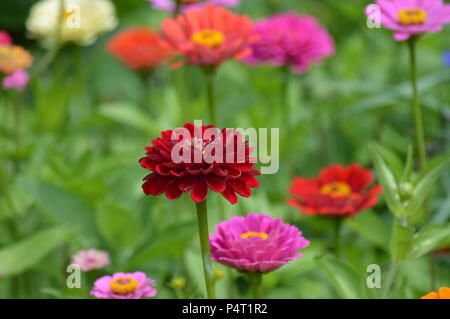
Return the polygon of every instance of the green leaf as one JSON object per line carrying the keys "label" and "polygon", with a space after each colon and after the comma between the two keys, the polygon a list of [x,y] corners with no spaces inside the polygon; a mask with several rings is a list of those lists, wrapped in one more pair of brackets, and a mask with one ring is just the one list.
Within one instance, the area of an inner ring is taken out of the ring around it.
{"label": "green leaf", "polygon": [[112,104],[108,104],[102,105],[99,112],[102,116],[120,123],[129,125],[137,129],[139,129],[151,135],[158,135],[162,130],[158,122],[154,120],[147,114],[134,105],[126,103],[114,103]]}
{"label": "green leaf", "polygon": [[94,212],[83,199],[68,191],[57,186],[41,180],[36,180],[30,179],[28,180],[22,180],[21,184],[24,189],[43,211],[47,213],[53,220],[68,227],[75,227],[78,234],[84,235],[84,239],[92,240],[96,238],[97,233],[95,229]]}
{"label": "green leaf", "polygon": [[388,241],[385,239],[389,238],[389,225],[381,218],[377,214],[372,211],[368,211],[361,214],[358,214],[353,218],[347,220],[347,225],[360,234],[369,240],[373,243],[384,249],[388,250]]}
{"label": "green leaf", "polygon": [[391,212],[398,217],[402,217],[403,211],[398,189],[398,185],[392,172],[387,166],[383,159],[379,154],[379,150],[378,146],[374,142],[370,146],[370,150],[373,161],[381,184],[382,185],[387,204]]}
{"label": "green leaf", "polygon": [[4,248],[0,250],[0,274],[3,276],[11,276],[19,274],[30,268],[41,260],[54,249],[66,241],[71,234],[71,233],[66,227],[52,227],[37,233],[10,246]]}
{"label": "green leaf", "polygon": [[408,255],[408,259],[414,259],[426,254],[432,250],[438,247],[443,243],[450,240],[450,225],[429,225],[422,228],[416,235],[412,243],[412,248]]}
{"label": "green leaf", "polygon": [[101,204],[97,219],[97,224],[101,234],[111,245],[117,249],[123,249],[132,248],[137,244],[141,234],[142,234],[142,228],[136,216],[131,212],[113,204]]}
{"label": "green leaf", "polygon": [[420,209],[431,192],[434,186],[443,173],[443,171],[450,161],[448,158],[442,161],[442,163],[438,165],[429,171],[419,182],[415,187],[412,195],[409,201],[405,204],[404,210],[407,215],[412,215],[416,213]]}
{"label": "green leaf", "polygon": [[390,246],[391,256],[394,261],[399,262],[406,260],[411,249],[413,242],[414,235],[415,231],[413,227],[405,226],[400,224],[399,222],[395,221],[393,227],[393,229]]}
{"label": "green leaf", "polygon": [[130,264],[133,266],[138,266],[160,256],[165,255],[169,252],[182,248],[184,244],[196,234],[197,230],[197,226],[196,222],[188,222],[172,226],[167,229],[158,236],[152,239],[148,245],[142,250],[137,252],[132,258]]}
{"label": "green leaf", "polygon": [[403,171],[401,179],[401,182],[410,182],[412,173],[413,172],[414,156],[413,147],[410,145],[409,145],[407,154],[407,158]]}
{"label": "green leaf", "polygon": [[351,299],[358,299],[363,297],[361,289],[361,280],[354,269],[348,264],[342,261],[330,256],[322,256],[316,258],[317,263],[320,268],[325,272],[327,276],[333,284],[338,293],[342,298]]}

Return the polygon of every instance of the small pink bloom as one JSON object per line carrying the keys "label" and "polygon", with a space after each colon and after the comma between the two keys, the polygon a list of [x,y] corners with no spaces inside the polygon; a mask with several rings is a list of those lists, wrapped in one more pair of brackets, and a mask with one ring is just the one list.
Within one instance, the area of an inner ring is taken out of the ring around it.
{"label": "small pink bloom", "polygon": [[91,271],[105,268],[106,266],[110,264],[110,260],[109,256],[107,252],[94,249],[89,249],[83,250],[75,254],[72,258],[72,263],[78,265],[82,271],[87,272]]}
{"label": "small pink bloom", "polygon": [[229,222],[222,222],[216,226],[217,235],[210,234],[211,254],[212,259],[243,272],[259,272],[264,273],[277,269],[293,260],[303,255],[297,251],[306,247],[309,245],[309,241],[304,238],[297,227],[284,223],[281,218],[275,219],[269,216],[262,214],[249,213],[246,217],[232,217]]}
{"label": "small pink bloom", "polygon": [[[207,1],[199,0],[181,0],[182,4],[181,6],[181,10],[184,11],[190,8],[200,7],[210,3],[221,6],[225,6],[232,7],[239,5],[239,0],[205,0]],[[153,7],[158,10],[169,11],[174,11],[176,7],[176,0],[146,0],[151,3]]]}
{"label": "small pink bloom", "polygon": [[323,59],[334,54],[335,50],[334,41],[328,33],[317,21],[314,17],[291,12],[276,15],[260,21],[256,23],[255,31],[259,39],[251,44],[252,54],[246,58],[247,62],[254,65],[258,65],[262,63],[266,63],[278,66],[290,65],[295,73],[304,73],[308,71],[312,65],[321,63]]}
{"label": "small pink bloom", "polygon": [[12,44],[12,39],[8,32],[3,30],[0,30],[0,44]]}
{"label": "small pink bloom", "polygon": [[98,298],[113,299],[138,299],[155,296],[157,292],[153,287],[155,284],[155,280],[147,277],[145,273],[141,272],[136,272],[132,273],[116,273],[111,276],[103,276],[95,281],[91,294],[92,295]]}
{"label": "small pink bloom", "polygon": [[3,80],[2,85],[4,89],[14,89],[18,91],[23,91],[29,81],[29,76],[27,72],[21,69],[15,71],[10,74],[5,76]]}
{"label": "small pink bloom", "polygon": [[[436,32],[442,30],[442,26],[450,22],[450,4],[446,4],[441,0],[377,0],[376,2],[380,10],[379,14],[375,13],[376,8],[372,5],[366,8],[366,14],[373,23],[380,23],[387,28],[395,31],[394,36],[394,40],[401,41],[407,40],[412,36],[430,32]],[[375,21],[379,17],[381,21]]]}

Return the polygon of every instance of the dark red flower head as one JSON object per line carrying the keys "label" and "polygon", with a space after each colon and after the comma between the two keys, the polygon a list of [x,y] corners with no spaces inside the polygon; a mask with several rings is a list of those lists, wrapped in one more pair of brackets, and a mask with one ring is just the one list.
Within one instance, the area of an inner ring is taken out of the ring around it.
{"label": "dark red flower head", "polygon": [[259,186],[258,182],[255,177],[259,172],[253,164],[256,159],[249,156],[252,150],[239,132],[231,129],[224,129],[220,130],[213,126],[197,126],[191,123],[186,123],[183,128],[173,130],[163,131],[160,136],[151,142],[152,146],[146,147],[147,152],[145,157],[140,160],[141,166],[153,172],[144,178],[143,190],[146,195],[159,195],[163,193],[171,200],[179,198],[183,192],[190,192],[192,200],[196,202],[201,202],[205,200],[209,189],[222,194],[230,203],[235,204],[238,200],[236,193],[244,197],[251,197],[251,189]]}
{"label": "dark red flower head", "polygon": [[367,209],[375,205],[378,199],[378,195],[382,193],[382,189],[380,185],[369,188],[374,180],[372,173],[356,164],[346,167],[339,165],[333,165],[322,170],[319,176],[310,179],[299,177],[294,180],[289,190],[289,192],[295,197],[287,201],[292,206],[301,208],[300,213],[306,215],[324,215],[334,217],[346,217],[353,216],[360,211]]}

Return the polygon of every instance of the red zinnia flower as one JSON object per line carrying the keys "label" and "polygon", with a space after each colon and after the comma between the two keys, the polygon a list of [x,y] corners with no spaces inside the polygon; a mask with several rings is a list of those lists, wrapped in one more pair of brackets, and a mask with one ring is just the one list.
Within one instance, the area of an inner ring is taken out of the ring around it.
{"label": "red zinnia flower", "polygon": [[123,31],[114,36],[109,42],[108,46],[109,52],[132,69],[149,69],[164,63],[173,53],[173,51],[167,42],[162,39],[157,32],[149,28],[143,27],[134,27]]}
{"label": "red zinnia flower", "polygon": [[249,197],[252,193],[251,189],[259,186],[258,182],[254,176],[259,174],[253,163],[255,159],[250,157],[252,150],[237,131],[225,128],[220,131],[212,125],[199,127],[191,123],[186,123],[182,129],[163,131],[159,137],[152,141],[152,146],[146,148],[147,152],[145,157],[140,160],[141,166],[153,172],[144,178],[143,190],[145,194],[155,196],[164,193],[171,200],[179,198],[183,192],[190,192],[192,200],[196,202],[201,202],[205,200],[209,189],[222,194],[230,203],[235,204],[238,199],[236,193],[244,197]]}
{"label": "red zinnia flower", "polygon": [[305,215],[313,215],[317,214],[335,217],[344,217],[353,216],[360,211],[367,209],[373,206],[377,203],[378,195],[382,193],[382,189],[380,185],[376,185],[368,190],[368,188],[374,181],[372,173],[356,164],[346,167],[339,165],[333,165],[327,168],[323,169],[318,177],[310,179],[299,177],[294,180],[289,190],[289,192],[295,197],[287,202],[292,206],[301,208],[301,213]]}
{"label": "red zinnia flower", "polygon": [[245,15],[240,16],[222,7],[211,4],[209,4],[201,8],[195,8],[187,10],[185,14],[179,15],[176,19],[170,18],[163,21],[162,26],[162,32],[169,43],[182,55],[186,57],[187,62],[195,65],[210,66],[218,66],[223,62],[230,59],[241,59],[252,53],[249,44],[256,39],[253,30],[253,23],[250,18]]}

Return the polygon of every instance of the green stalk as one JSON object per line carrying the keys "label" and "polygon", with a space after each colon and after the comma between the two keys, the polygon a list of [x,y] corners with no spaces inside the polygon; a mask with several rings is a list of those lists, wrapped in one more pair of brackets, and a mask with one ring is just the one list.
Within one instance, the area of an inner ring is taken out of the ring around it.
{"label": "green stalk", "polygon": [[337,258],[340,258],[341,248],[340,249],[341,243],[341,232],[343,219],[339,217],[338,216],[334,222],[334,235],[335,249],[335,253]]}
{"label": "green stalk", "polygon": [[207,100],[210,124],[218,126],[217,120],[217,116],[215,107],[214,90],[214,84],[215,70],[211,69],[209,69],[204,71],[206,79]]}
{"label": "green stalk", "polygon": [[214,281],[213,281],[211,261],[210,254],[209,235],[208,230],[208,224],[207,205],[206,198],[204,202],[196,203],[197,216],[199,233],[201,250],[202,259],[206,289],[208,298],[211,299],[216,299],[215,292]]}
{"label": "green stalk", "polygon": [[252,293],[254,299],[262,299],[262,273],[248,273],[248,277],[250,282],[250,286]]}
{"label": "green stalk", "polygon": [[388,298],[390,294],[391,290],[391,288],[393,285],[398,269],[399,264],[394,261],[392,261],[391,264],[387,278],[386,282],[383,287],[382,294],[381,298],[384,299]]}
{"label": "green stalk", "polygon": [[180,14],[181,10],[181,0],[176,0],[176,5],[172,15],[174,19],[176,17]]}

